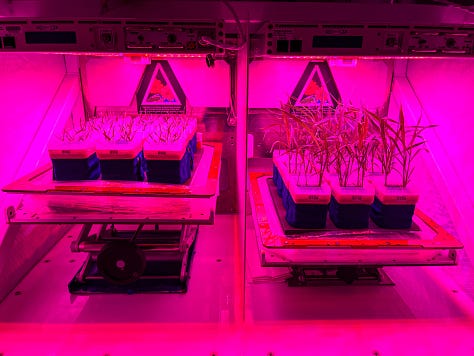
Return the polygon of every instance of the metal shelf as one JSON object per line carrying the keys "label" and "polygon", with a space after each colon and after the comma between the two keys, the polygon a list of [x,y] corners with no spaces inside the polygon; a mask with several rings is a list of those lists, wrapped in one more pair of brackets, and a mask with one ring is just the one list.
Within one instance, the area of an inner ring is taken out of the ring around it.
{"label": "metal shelf", "polygon": [[44,167],[17,181],[12,183],[2,190],[8,193],[24,194],[22,201],[18,207],[9,207],[6,212],[10,224],[99,224],[106,223],[139,224],[213,224],[214,218],[222,149],[219,143],[206,143],[197,156],[195,169],[188,183],[181,185],[176,185],[144,182],[96,181],[59,182],[52,180],[51,166]]}
{"label": "metal shelf", "polygon": [[250,176],[250,190],[251,204],[261,262],[263,266],[318,266],[322,267],[339,266],[376,266],[374,267],[401,265],[456,265],[456,251],[464,246],[425,214],[417,209],[414,217],[415,229],[403,230],[391,230],[372,227],[361,230],[347,230],[332,228],[319,230],[305,231],[285,235],[282,228],[270,190],[273,183],[267,181],[271,178],[270,173],[252,172]]}

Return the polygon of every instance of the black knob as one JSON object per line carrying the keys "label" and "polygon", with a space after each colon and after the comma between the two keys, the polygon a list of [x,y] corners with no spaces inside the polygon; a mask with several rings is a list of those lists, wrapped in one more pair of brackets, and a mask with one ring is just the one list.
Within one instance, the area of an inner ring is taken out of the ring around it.
{"label": "black knob", "polygon": [[168,39],[168,43],[176,43],[177,39],[176,35],[174,34],[169,34],[167,38]]}
{"label": "black knob", "polygon": [[107,32],[105,32],[101,34],[101,39],[103,43],[111,43],[112,41],[112,34]]}

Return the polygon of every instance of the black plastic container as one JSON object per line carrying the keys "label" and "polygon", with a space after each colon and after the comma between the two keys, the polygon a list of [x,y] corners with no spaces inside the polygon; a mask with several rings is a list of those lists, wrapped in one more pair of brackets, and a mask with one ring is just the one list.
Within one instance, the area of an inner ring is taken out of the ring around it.
{"label": "black plastic container", "polygon": [[81,159],[51,159],[53,168],[53,180],[60,181],[83,180],[95,180],[99,178],[101,172],[99,160],[94,152],[89,157]]}
{"label": "black plastic container", "polygon": [[194,155],[188,147],[181,160],[155,160],[149,159],[146,161],[147,169],[147,180],[150,182],[156,182],[174,184],[183,184],[190,178],[194,164]]}
{"label": "black plastic container", "polygon": [[145,166],[145,161],[143,155],[143,151],[140,151],[134,158],[130,159],[101,159],[100,162],[102,177],[102,179],[107,180],[117,180],[140,181],[144,180]]}
{"label": "black plastic container", "polygon": [[331,219],[335,226],[339,228],[350,229],[357,229],[368,228],[369,221],[369,217],[370,205],[362,204],[341,204],[331,195],[331,200],[329,206],[329,214]]}
{"label": "black plastic container", "polygon": [[411,227],[413,222],[412,220],[414,213],[415,209],[415,205],[390,205],[384,204],[376,197],[370,209],[370,217],[375,224],[380,227],[390,229],[407,229]]}
{"label": "black plastic container", "polygon": [[316,229],[321,228],[321,229],[326,227],[327,214],[328,208],[328,204],[296,204],[290,194],[285,194],[286,204],[286,213],[285,218],[288,223],[292,226],[297,228]]}

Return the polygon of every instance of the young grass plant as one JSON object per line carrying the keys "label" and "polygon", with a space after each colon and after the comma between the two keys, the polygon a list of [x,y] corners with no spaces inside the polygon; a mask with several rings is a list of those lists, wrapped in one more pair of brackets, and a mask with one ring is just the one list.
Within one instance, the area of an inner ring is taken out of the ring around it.
{"label": "young grass plant", "polygon": [[98,136],[106,142],[115,143],[127,143],[132,142],[143,124],[143,122],[138,120],[138,118],[130,115],[107,113],[90,121],[93,129],[98,135]]}
{"label": "young grass plant", "polygon": [[166,144],[170,144],[178,141],[184,137],[188,130],[191,125],[192,118],[185,115],[164,115],[162,116],[156,116],[153,121],[150,127],[149,137],[152,142],[157,143]]}
{"label": "young grass plant", "polygon": [[79,127],[75,126],[73,120],[71,123],[72,128],[64,128],[60,136],[58,137],[59,141],[66,143],[78,143],[87,141],[91,134],[92,128],[90,124],[83,119],[81,119],[79,123]]}

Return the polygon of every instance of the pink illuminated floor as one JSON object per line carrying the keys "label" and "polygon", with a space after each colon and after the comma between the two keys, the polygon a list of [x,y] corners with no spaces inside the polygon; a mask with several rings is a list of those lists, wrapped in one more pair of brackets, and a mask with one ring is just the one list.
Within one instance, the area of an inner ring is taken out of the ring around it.
{"label": "pink illuminated floor", "polygon": [[346,321],[284,322],[257,324],[248,324],[242,327],[211,324],[115,324],[88,325],[84,324],[64,325],[16,325],[3,334],[9,340],[2,340],[4,355],[181,355],[280,355],[284,356],[303,355],[382,355],[386,356],[411,355],[472,355],[474,348],[472,341],[472,322],[435,319],[433,320],[365,320],[350,322]]}
{"label": "pink illuminated floor", "polygon": [[[474,352],[473,298],[450,279],[446,268],[428,267],[387,268],[388,275],[397,283],[395,287],[347,286],[290,288],[278,278],[269,279],[286,273],[285,269],[262,268],[258,265],[255,240],[247,239],[246,321],[242,321],[238,308],[241,289],[234,253],[237,246],[232,239],[232,231],[237,217],[217,215],[215,227],[201,227],[188,295],[153,294],[149,295],[124,295],[70,296],[65,286],[81,262],[81,258],[69,252],[70,237],[65,237],[0,306],[0,353],[5,355],[270,355],[468,355]],[[250,216],[247,236],[253,236]]]}

